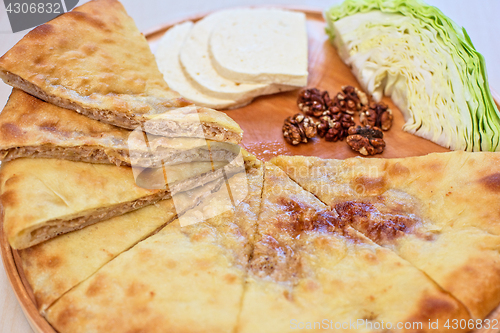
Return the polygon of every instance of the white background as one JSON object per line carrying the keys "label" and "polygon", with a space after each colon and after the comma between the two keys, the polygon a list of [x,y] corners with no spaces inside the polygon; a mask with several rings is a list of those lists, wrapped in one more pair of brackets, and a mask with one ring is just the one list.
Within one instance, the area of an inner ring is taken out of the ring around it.
{"label": "white background", "polygon": [[[428,3],[438,7],[458,24],[466,28],[477,50],[485,56],[490,85],[495,92],[500,92],[500,63],[499,59],[500,47],[500,0],[427,0]],[[281,4],[313,8],[322,10],[341,1],[338,0],[209,0],[121,0],[128,12],[135,20],[138,27],[141,31],[146,31],[162,24],[196,14],[234,6]],[[23,333],[32,332],[23,316],[20,308],[8,282],[4,271],[0,268],[0,333]],[[0,55],[4,53],[14,45],[27,31],[14,34],[10,33],[10,28],[2,0],[0,6]],[[7,85],[0,83],[0,105],[2,109],[6,102],[11,90]],[[80,4],[87,1],[80,0]]]}

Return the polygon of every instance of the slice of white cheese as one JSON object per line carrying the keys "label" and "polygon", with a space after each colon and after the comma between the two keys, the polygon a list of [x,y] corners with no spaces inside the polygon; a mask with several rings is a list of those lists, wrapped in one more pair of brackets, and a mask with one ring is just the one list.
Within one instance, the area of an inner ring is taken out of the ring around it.
{"label": "slice of white cheese", "polygon": [[197,89],[190,78],[186,76],[180,63],[179,56],[180,50],[193,26],[192,22],[189,21],[173,27],[167,31],[158,44],[155,54],[158,65],[160,70],[163,74],[165,80],[171,89],[175,90],[182,96],[198,105],[218,109],[235,108],[249,103],[251,98],[235,100],[236,99],[223,99],[217,98],[204,94]]}
{"label": "slice of white cheese", "polygon": [[189,34],[180,52],[180,59],[185,71],[197,84],[197,88],[204,93],[219,98],[241,100],[247,100],[260,95],[270,94],[296,88],[288,86],[286,82],[282,85],[267,84],[248,84],[238,78],[231,80],[221,76],[213,66],[209,52],[209,46],[210,36],[214,27],[220,22],[235,18],[242,18],[252,11],[251,9],[234,9],[220,11],[207,16],[195,24]]}
{"label": "slice of white cheese", "polygon": [[237,15],[226,15],[222,18],[217,18],[218,23],[213,29],[210,39],[210,53],[215,69],[223,76],[230,79],[259,83],[279,83],[300,86],[307,86],[308,66],[308,45],[306,19],[303,13],[289,11],[278,9],[251,9]]}

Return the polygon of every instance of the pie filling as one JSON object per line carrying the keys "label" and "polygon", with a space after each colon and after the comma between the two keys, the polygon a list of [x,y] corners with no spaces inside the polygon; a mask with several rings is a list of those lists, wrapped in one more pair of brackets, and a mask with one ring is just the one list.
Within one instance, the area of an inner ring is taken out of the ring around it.
{"label": "pie filling", "polygon": [[396,239],[410,233],[418,235],[424,234],[417,229],[422,223],[421,219],[415,214],[407,209],[397,209],[388,205],[380,204],[380,198],[361,200],[342,201],[335,204],[333,209],[328,208],[320,210],[308,205],[284,197],[279,199],[279,205],[284,213],[261,236],[260,240],[256,243],[250,264],[250,271],[256,276],[263,278],[268,277],[275,281],[294,283],[302,276],[302,270],[300,254],[300,245],[303,234],[311,232],[329,234],[335,234],[354,242],[364,241],[355,234],[347,230],[351,227],[378,244],[392,242]]}
{"label": "pie filling", "polygon": [[[0,160],[5,161],[9,161],[18,158],[26,157],[35,158],[60,158],[75,161],[94,163],[100,163],[131,166],[131,164],[128,151],[123,149],[105,149],[101,147],[91,146],[61,147],[50,145],[41,145],[39,146],[28,146],[12,148],[0,150]],[[144,167],[158,167],[162,165],[172,165],[176,164],[200,161],[231,161],[237,156],[233,153],[226,150],[220,150],[210,151],[203,149],[193,149],[182,151],[159,148],[153,155],[148,152],[139,152],[137,151],[133,153],[133,162],[135,166]]]}
{"label": "pie filling", "polygon": [[116,154],[109,154],[102,149],[102,148],[90,146],[64,147],[60,147],[48,145],[44,145],[40,146],[29,146],[12,148],[0,150],[0,154],[2,157],[2,161],[9,161],[14,159],[23,157],[40,158],[61,158],[74,161],[78,161],[94,163],[110,163],[118,165],[129,165],[128,158],[128,152],[123,150],[116,151]]}
{"label": "pie filling", "polygon": [[29,243],[36,244],[54,237],[58,235],[83,228],[96,223],[100,221],[107,220],[113,217],[118,216],[151,204],[161,200],[170,198],[171,196],[170,192],[161,191],[153,195],[112,207],[105,207],[94,210],[93,212],[87,215],[68,220],[64,220],[60,219],[51,221],[50,223],[34,230],[29,233]]}

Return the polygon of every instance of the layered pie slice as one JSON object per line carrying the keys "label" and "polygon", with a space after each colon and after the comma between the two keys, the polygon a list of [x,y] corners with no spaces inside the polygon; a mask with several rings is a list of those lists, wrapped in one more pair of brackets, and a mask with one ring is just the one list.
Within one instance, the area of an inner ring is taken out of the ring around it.
{"label": "layered pie slice", "polygon": [[279,157],[271,161],[284,170],[293,179],[328,205],[338,214],[340,220],[358,230],[378,244],[393,251],[432,278],[437,284],[464,304],[474,318],[484,318],[500,303],[500,214],[500,155],[496,153],[480,153],[450,152],[424,156],[399,159],[369,159],[325,160],[313,157]]}
{"label": "layered pie slice", "polygon": [[199,203],[210,194],[224,185],[224,180],[218,180],[178,195],[178,201],[168,199],[123,215],[112,218],[76,231],[65,234],[29,248],[18,251],[24,273],[32,289],[38,310],[43,314],[51,304],[69,290],[89,277],[101,267],[121,253],[127,250],[156,231]]}
{"label": "layered pie slice", "polygon": [[230,197],[238,197],[241,190],[248,195],[235,208],[223,187],[214,195],[200,205],[195,212],[187,213],[192,217],[200,214],[205,217],[215,215],[205,221],[182,227],[179,220],[172,222],[156,234],[123,253],[104,266],[88,279],[65,294],[46,311],[46,318],[58,332],[178,332],[183,331],[229,333],[235,332],[243,293],[247,267],[252,250],[251,243],[255,231],[260,205],[262,186],[262,165],[255,164],[246,173],[233,176],[228,183],[233,190]]}
{"label": "layered pie slice", "polygon": [[207,108],[196,107],[169,88],[158,68],[154,57],[145,38],[138,30],[132,18],[128,16],[121,4],[115,0],[93,0],[32,30],[0,59],[0,77],[7,83],[41,99],[61,107],[73,110],[94,119],[123,128],[134,129],[139,127],[153,134],[172,137],[201,137],[217,141],[236,143],[241,142],[242,132],[237,123],[223,113]]}
{"label": "layered pie slice", "polygon": [[103,164],[95,164],[56,159],[41,159],[21,158],[2,164],[0,171],[0,198],[3,208],[3,226],[11,246],[16,250],[29,247],[54,237],[146,206],[215,180],[222,179],[242,169],[239,162],[217,165],[215,171],[213,162],[195,162],[163,167],[159,169],[144,169],[135,178],[132,168]]}
{"label": "layered pie slice", "polygon": [[230,161],[236,157],[240,148],[234,144],[207,140],[200,138],[168,138],[125,129],[94,120],[74,112],[43,101],[20,90],[15,87],[4,109],[0,114],[0,161],[8,161],[20,157],[43,158],[55,158],[94,163],[106,163],[120,165],[144,167],[159,167],[163,164],[167,165],[203,161]]}

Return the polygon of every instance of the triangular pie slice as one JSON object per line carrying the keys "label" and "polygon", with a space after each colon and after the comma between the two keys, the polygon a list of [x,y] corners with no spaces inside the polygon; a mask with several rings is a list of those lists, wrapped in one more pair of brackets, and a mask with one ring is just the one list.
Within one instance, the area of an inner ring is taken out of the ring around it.
{"label": "triangular pie slice", "polygon": [[258,222],[258,233],[253,253],[237,332],[292,332],[311,329],[340,332],[364,332],[403,331],[397,323],[412,323],[411,332],[433,332],[428,323],[438,320],[443,326],[446,319],[469,319],[466,309],[456,300],[441,289],[423,273],[391,251],[377,245],[349,226],[343,224],[336,213],[294,182],[279,168],[271,164],[266,164],[261,210]]}
{"label": "triangular pie slice", "polygon": [[[202,204],[198,212],[207,213],[217,207],[227,206],[228,210],[217,216],[200,223],[182,227],[178,219],[151,237],[141,242],[128,251],[123,253],[103,267],[88,279],[64,295],[47,310],[46,317],[58,332],[202,332],[235,333],[243,292],[247,266],[252,249],[250,243],[254,234],[259,211],[262,187],[262,166],[257,164],[247,172],[248,196],[234,209],[222,188],[217,194]],[[230,185],[240,183],[242,174],[238,174],[229,180]]]}
{"label": "triangular pie slice", "polygon": [[138,133],[91,119],[74,112],[43,101],[20,90],[15,87],[4,109],[0,114],[0,160],[7,161],[21,157],[44,158],[56,158],[95,163],[107,163],[130,166],[133,161],[134,166],[145,167],[158,167],[162,164],[175,164],[199,161],[229,161],[237,155],[238,146],[234,144],[213,141],[197,138],[171,138],[149,135],[145,138],[144,133]]}
{"label": "triangular pie slice", "polygon": [[445,290],[458,299],[465,305],[474,318],[482,319],[500,303],[500,199],[500,153],[480,153],[450,152],[424,156],[398,159],[369,159],[325,160],[313,157],[278,157],[271,161],[285,170],[289,176],[335,210],[343,221],[355,228],[380,245],[390,249],[424,272]]}
{"label": "triangular pie slice", "polygon": [[[196,162],[164,167],[158,171],[163,182],[162,186],[145,188],[137,185],[131,168],[102,164],[95,164],[55,159],[39,159],[21,158],[2,164],[0,171],[0,201],[3,207],[3,218],[4,228],[10,244],[15,249],[22,249],[39,243],[63,233],[69,232],[140,208],[176,194],[224,177],[240,170],[240,165],[228,164],[214,171],[212,162]],[[163,178],[168,169],[168,179]]]}
{"label": "triangular pie slice", "polygon": [[42,313],[56,300],[66,292],[90,276],[105,264],[121,253],[147,237],[179,215],[190,209],[214,191],[218,190],[223,184],[225,180],[221,179],[192,190],[179,194],[176,202],[182,202],[183,206],[176,205],[173,199],[162,200],[157,203],[117,217],[112,218],[76,231],[65,234],[29,248],[18,251],[25,276],[32,289],[38,310]]}
{"label": "triangular pie slice", "polygon": [[223,113],[208,108],[189,107],[189,112],[197,117],[181,120],[175,115],[170,116],[172,110],[192,104],[170,90],[158,68],[154,57],[145,38],[138,30],[132,18],[128,16],[121,4],[115,0],[93,0],[32,30],[0,59],[0,77],[7,83],[41,99],[64,108],[71,109],[94,119],[128,129],[134,129],[148,122],[150,125],[144,127],[151,133],[165,136],[193,136],[193,126],[202,126],[201,134],[208,139],[237,143],[241,141],[242,131],[234,121]]}

